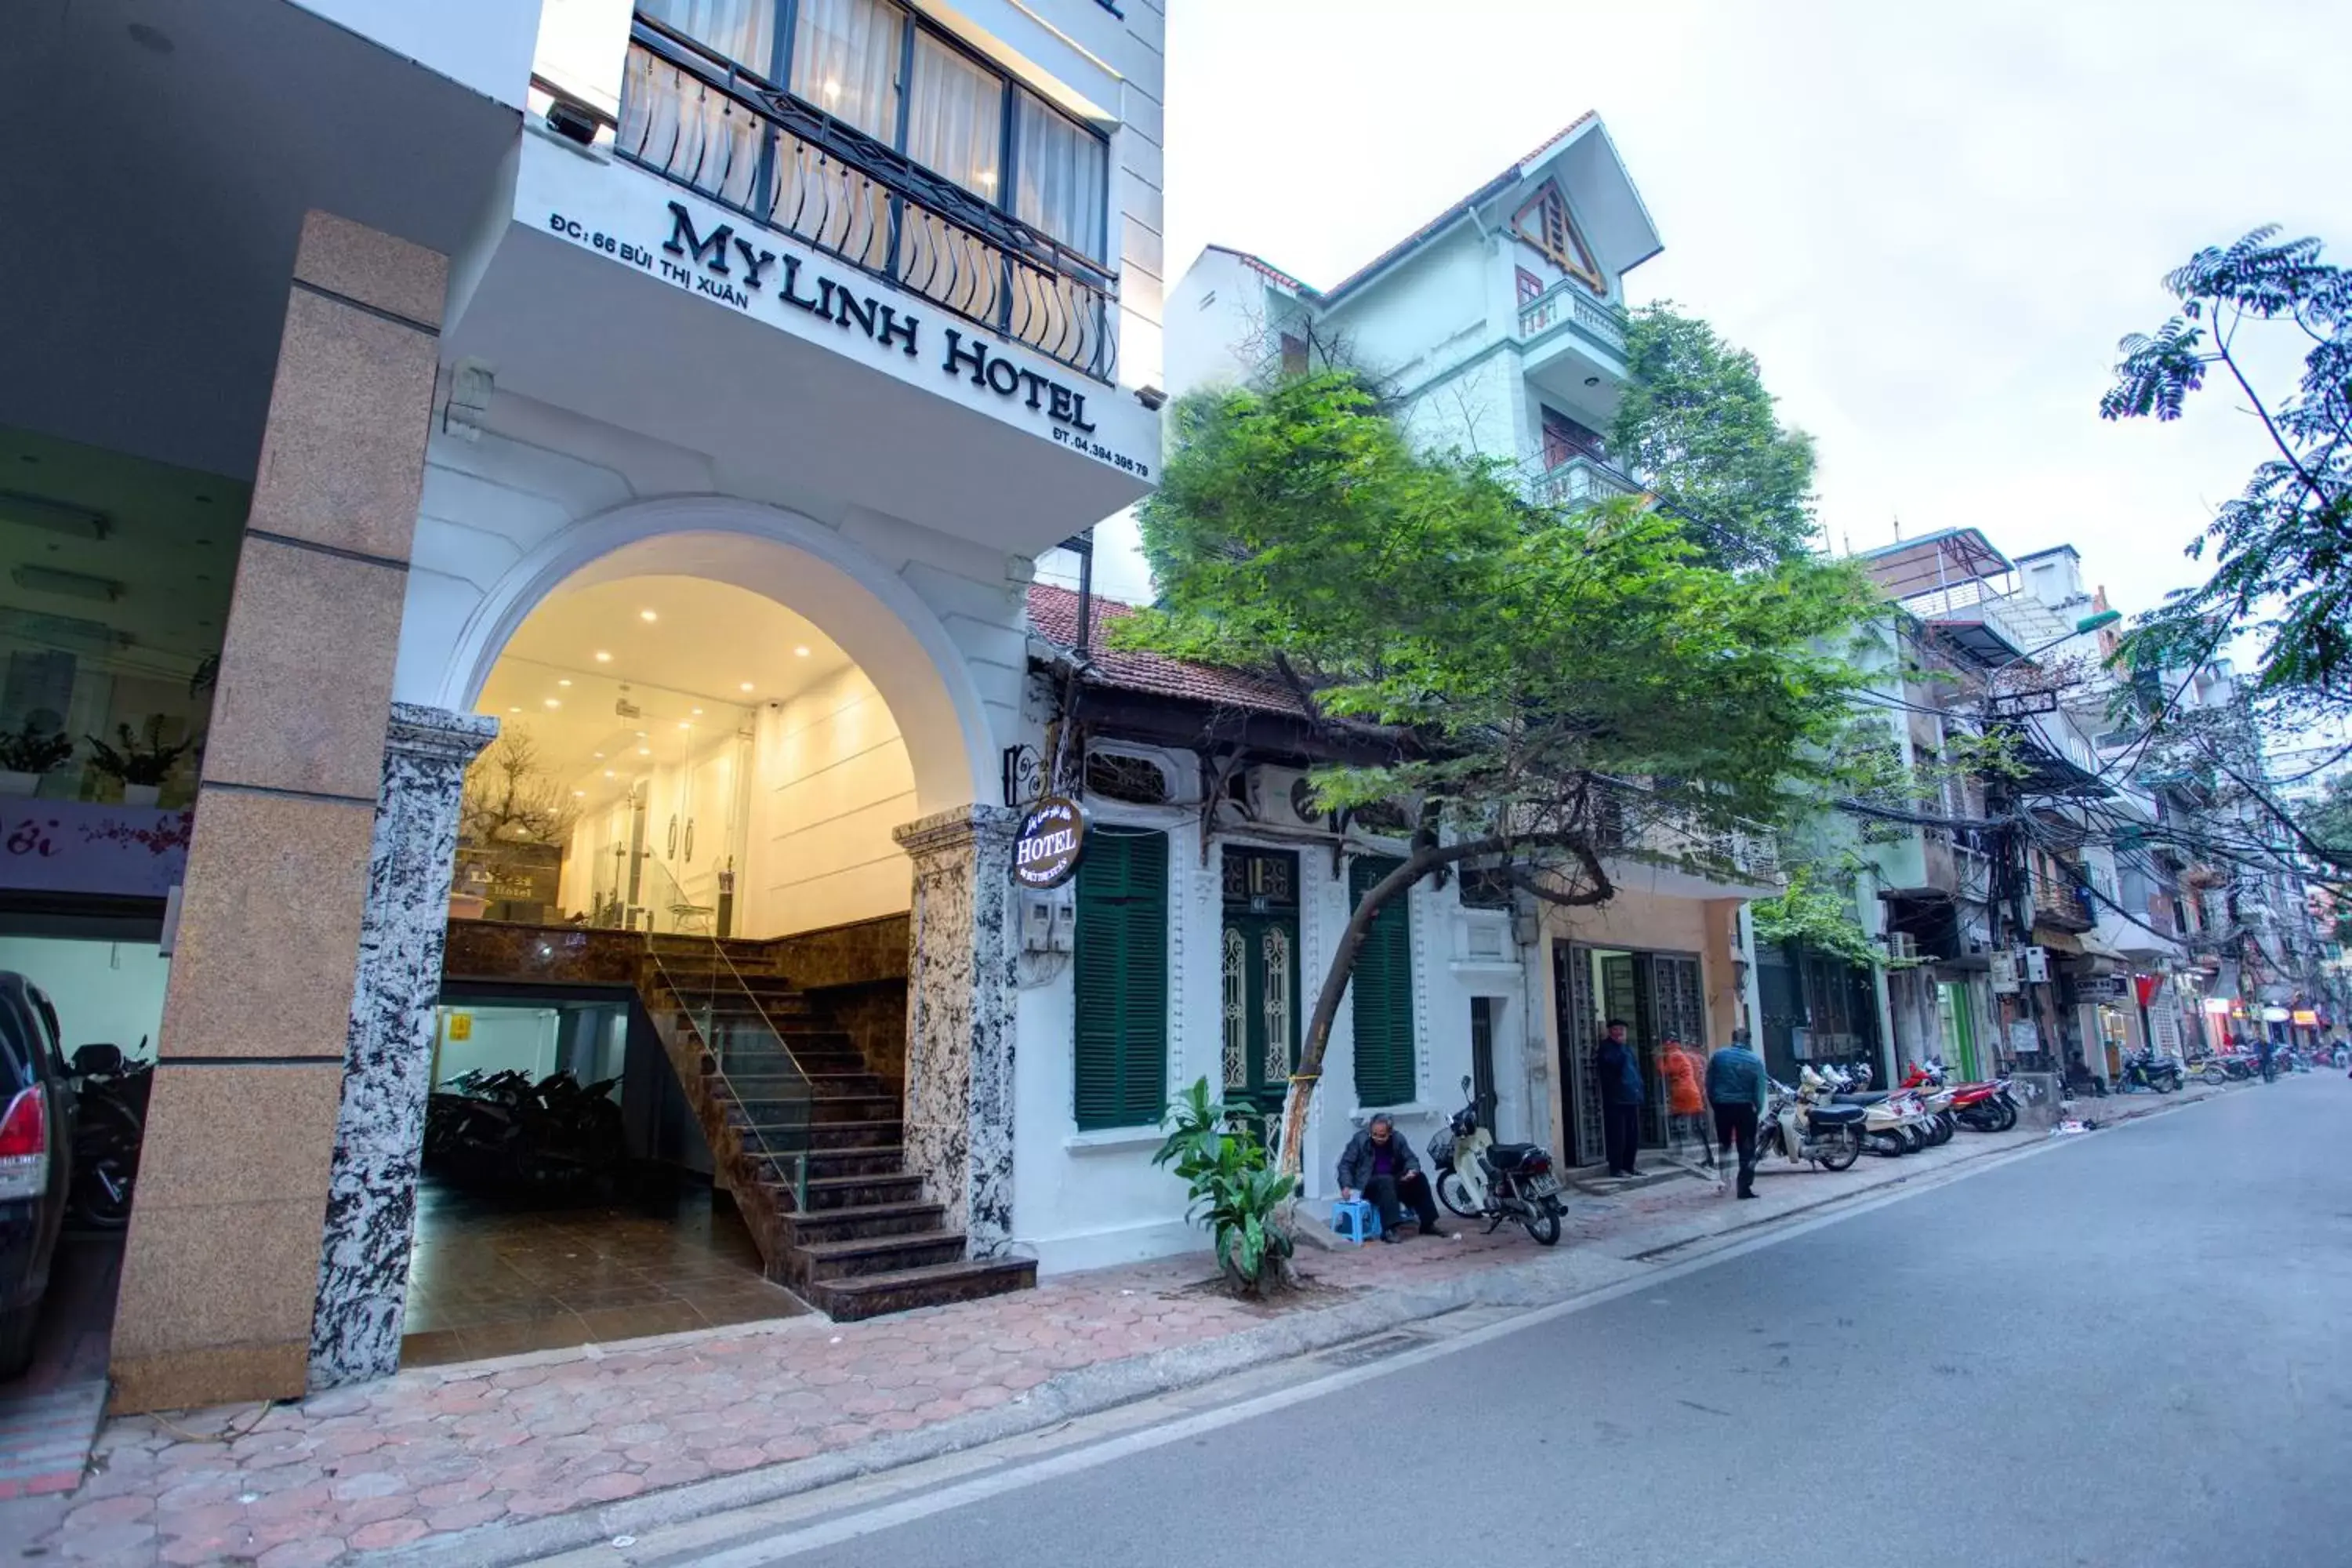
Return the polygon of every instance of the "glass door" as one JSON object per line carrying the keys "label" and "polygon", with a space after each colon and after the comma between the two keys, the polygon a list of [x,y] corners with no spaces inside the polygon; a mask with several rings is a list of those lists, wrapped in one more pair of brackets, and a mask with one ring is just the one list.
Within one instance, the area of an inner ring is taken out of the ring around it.
{"label": "glass door", "polygon": [[1227,848],[1223,851],[1224,919],[1222,942],[1223,1095],[1228,1104],[1246,1103],[1269,1115],[1280,1109],[1297,1055],[1299,1020],[1297,858],[1293,852]]}

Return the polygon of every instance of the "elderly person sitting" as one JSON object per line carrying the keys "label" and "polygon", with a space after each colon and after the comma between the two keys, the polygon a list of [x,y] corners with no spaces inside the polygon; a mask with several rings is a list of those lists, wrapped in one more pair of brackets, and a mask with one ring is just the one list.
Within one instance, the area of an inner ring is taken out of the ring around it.
{"label": "elderly person sitting", "polygon": [[1400,1242],[1401,1205],[1410,1205],[1417,1216],[1422,1236],[1444,1236],[1437,1224],[1437,1208],[1431,1184],[1421,1172],[1415,1155],[1405,1140],[1396,1134],[1392,1120],[1387,1114],[1375,1114],[1367,1126],[1353,1136],[1338,1163],[1338,1178],[1342,1200],[1362,1196],[1379,1213],[1383,1243]]}

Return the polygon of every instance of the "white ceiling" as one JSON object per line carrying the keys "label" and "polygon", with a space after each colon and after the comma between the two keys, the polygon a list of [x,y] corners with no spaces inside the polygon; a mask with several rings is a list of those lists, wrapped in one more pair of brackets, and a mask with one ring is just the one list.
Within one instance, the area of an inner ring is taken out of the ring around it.
{"label": "white ceiling", "polygon": [[[731,730],[749,730],[759,705],[786,701],[850,664],[846,655],[807,620],[763,595],[727,584],[684,576],[640,576],[560,590],[531,613],[505,648],[484,687],[477,708],[534,742],[542,766],[595,805],[625,792],[656,765],[677,763]],[[615,711],[624,700],[641,710],[633,718]]]}

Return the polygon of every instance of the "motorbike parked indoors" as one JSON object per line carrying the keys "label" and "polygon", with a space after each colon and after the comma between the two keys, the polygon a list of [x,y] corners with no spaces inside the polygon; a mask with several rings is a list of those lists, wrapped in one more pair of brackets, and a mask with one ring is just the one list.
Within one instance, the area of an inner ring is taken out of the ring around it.
{"label": "motorbike parked indoors", "polygon": [[[76,1225],[94,1230],[117,1231],[128,1226],[153,1073],[152,1063],[130,1059],[112,1043],[90,1043],[76,1049],[69,1070],[77,1089],[76,1136],[68,1211]],[[143,1058],[146,1040],[142,1037],[139,1052]]]}
{"label": "motorbike parked indoors", "polygon": [[621,1108],[612,1096],[619,1079],[608,1078],[584,1086],[568,1070],[535,1081],[520,1070],[488,1072],[478,1069],[459,1075],[429,1097],[423,1152],[426,1172],[461,1181],[570,1188],[599,1184],[616,1176],[626,1163],[627,1152]]}
{"label": "motorbike parked indoors", "polygon": [[1428,1144],[1439,1200],[1457,1216],[1486,1219],[1488,1235],[1507,1222],[1517,1222],[1539,1246],[1557,1245],[1562,1231],[1561,1184],[1549,1151],[1530,1143],[1496,1143],[1480,1120],[1471,1078],[1465,1077],[1460,1087],[1470,1100]]}

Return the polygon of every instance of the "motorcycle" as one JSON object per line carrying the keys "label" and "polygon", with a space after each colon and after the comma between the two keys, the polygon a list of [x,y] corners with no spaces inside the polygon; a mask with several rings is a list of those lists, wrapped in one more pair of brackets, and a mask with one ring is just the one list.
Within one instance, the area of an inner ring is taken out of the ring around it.
{"label": "motorcycle", "polygon": [[1757,1156],[1759,1164],[1769,1151],[1781,1153],[1791,1164],[1806,1160],[1821,1170],[1843,1171],[1855,1164],[1863,1149],[1864,1108],[1812,1102],[1796,1090],[1776,1081],[1771,1084],[1772,1097],[1758,1131]]}
{"label": "motorcycle", "polygon": [[1800,1089],[1811,1091],[1818,1103],[1855,1105],[1864,1109],[1863,1135],[1865,1151],[1890,1158],[1918,1152],[1929,1146],[1931,1120],[1908,1091],[1855,1091],[1855,1077],[1832,1065],[1818,1068],[1807,1064],[1801,1075]]}
{"label": "motorcycle", "polygon": [[[1560,1239],[1562,1225],[1561,1184],[1549,1152],[1532,1143],[1497,1143],[1480,1121],[1475,1096],[1433,1138],[1428,1147],[1441,1203],[1464,1219],[1487,1219],[1487,1235],[1507,1222],[1517,1222],[1538,1245],[1551,1247]],[[1473,1081],[1465,1076],[1461,1086],[1465,1095],[1472,1095]]]}
{"label": "motorcycle", "polygon": [[621,1108],[611,1098],[617,1078],[583,1085],[569,1072],[558,1072],[536,1082],[517,1069],[488,1073],[477,1069],[457,1076],[428,1099],[424,1153],[427,1166],[465,1179],[514,1181],[556,1185],[588,1181],[614,1173],[627,1159]]}
{"label": "motorcycle", "polygon": [[131,1215],[153,1070],[152,1064],[129,1061],[118,1046],[96,1042],[77,1048],[69,1068],[77,1091],[72,1173],[68,1203],[74,1222],[89,1229],[116,1231],[126,1227]]}
{"label": "motorcycle", "polygon": [[1929,1058],[1916,1065],[1901,1082],[1904,1088],[1937,1093],[1937,1110],[1953,1130],[1962,1126],[1982,1132],[2004,1132],[2015,1124],[2018,1113],[2006,1080],[1952,1084],[1940,1059]]}
{"label": "motorcycle", "polygon": [[2124,1075],[2117,1092],[2128,1092],[2136,1089],[2142,1089],[2160,1094],[2179,1091],[2185,1087],[2185,1079],[2179,1063],[2168,1058],[2158,1058],[2152,1051],[2144,1050],[2128,1056],[2124,1062]]}

